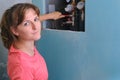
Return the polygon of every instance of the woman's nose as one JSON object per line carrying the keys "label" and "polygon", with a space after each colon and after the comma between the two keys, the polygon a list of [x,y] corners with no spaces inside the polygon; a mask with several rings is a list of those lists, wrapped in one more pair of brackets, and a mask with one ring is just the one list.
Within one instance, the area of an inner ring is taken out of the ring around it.
{"label": "woman's nose", "polygon": [[35,29],[33,30],[37,29],[37,26],[35,22],[31,22],[31,25],[32,29]]}

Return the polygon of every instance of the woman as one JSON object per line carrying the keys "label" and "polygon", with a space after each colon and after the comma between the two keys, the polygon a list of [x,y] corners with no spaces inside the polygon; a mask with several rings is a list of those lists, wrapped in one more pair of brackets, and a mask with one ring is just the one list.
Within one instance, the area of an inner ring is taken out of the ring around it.
{"label": "woman", "polygon": [[39,10],[37,7],[32,4],[28,3],[20,3],[12,6],[11,8],[7,9],[3,15],[0,25],[1,29],[1,33],[2,39],[3,42],[5,47],[9,50],[8,57],[8,61],[7,70],[10,80],[48,80],[48,73],[46,65],[44,58],[40,55],[35,46],[35,41],[39,40],[41,36],[41,21],[49,19],[58,19],[64,17],[64,16],[60,14],[62,13],[56,12],[44,15],[39,18],[40,15]]}

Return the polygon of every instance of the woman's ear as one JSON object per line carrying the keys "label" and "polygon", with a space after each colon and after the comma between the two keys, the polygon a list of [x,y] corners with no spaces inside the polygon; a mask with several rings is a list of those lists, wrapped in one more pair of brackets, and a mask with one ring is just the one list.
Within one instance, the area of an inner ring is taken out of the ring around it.
{"label": "woman's ear", "polygon": [[15,35],[18,36],[19,34],[16,29],[17,28],[11,27],[10,28],[11,32]]}

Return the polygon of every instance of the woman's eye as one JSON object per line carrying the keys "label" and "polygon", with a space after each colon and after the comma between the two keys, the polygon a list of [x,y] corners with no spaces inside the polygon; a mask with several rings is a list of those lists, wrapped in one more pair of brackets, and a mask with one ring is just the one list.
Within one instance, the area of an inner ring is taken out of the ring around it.
{"label": "woman's eye", "polygon": [[31,22],[24,22],[24,26],[28,26],[30,23]]}
{"label": "woman's eye", "polygon": [[39,21],[39,18],[37,17],[33,20],[35,21]]}

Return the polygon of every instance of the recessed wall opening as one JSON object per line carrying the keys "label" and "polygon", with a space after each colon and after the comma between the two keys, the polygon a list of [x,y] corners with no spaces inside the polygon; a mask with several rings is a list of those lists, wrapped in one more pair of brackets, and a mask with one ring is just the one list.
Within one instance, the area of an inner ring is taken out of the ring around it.
{"label": "recessed wall opening", "polygon": [[46,28],[52,29],[63,30],[78,31],[86,32],[85,31],[85,0],[46,0],[46,13],[49,13],[55,11],[59,11],[67,17],[64,17],[64,18],[57,20],[47,20],[46,23]]}

